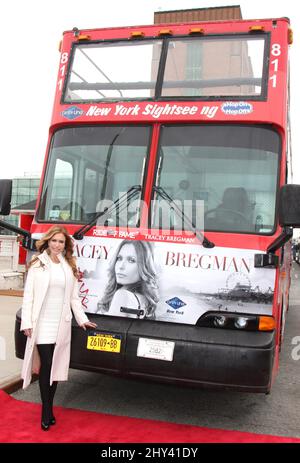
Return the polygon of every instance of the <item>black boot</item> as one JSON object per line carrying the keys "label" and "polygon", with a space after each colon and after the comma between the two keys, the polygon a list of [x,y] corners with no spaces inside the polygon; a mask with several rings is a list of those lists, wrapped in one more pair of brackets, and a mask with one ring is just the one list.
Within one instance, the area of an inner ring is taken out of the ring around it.
{"label": "black boot", "polygon": [[51,395],[50,376],[52,361],[54,346],[54,344],[38,344],[37,346],[40,356],[41,362],[41,366],[39,376],[39,384],[41,396],[42,403],[42,407],[41,428],[45,431],[49,430],[50,426],[50,422],[53,418],[51,399]]}
{"label": "black boot", "polygon": [[50,404],[51,412],[50,425],[55,425],[56,423],[56,419],[53,413],[53,403],[56,390],[58,382],[56,381],[54,381],[51,386],[50,389]]}
{"label": "black boot", "polygon": [[50,428],[50,421],[49,423],[45,423],[42,419],[41,424],[41,429],[44,431],[48,431]]}

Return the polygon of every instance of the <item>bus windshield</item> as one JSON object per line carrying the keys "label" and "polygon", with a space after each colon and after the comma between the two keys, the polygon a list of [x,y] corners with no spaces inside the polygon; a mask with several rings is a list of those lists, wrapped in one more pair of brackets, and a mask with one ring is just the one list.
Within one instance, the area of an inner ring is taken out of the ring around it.
{"label": "bus windshield", "polygon": [[[142,126],[137,127],[115,126],[92,126],[88,127],[65,128],[56,132],[53,137],[38,215],[39,220],[46,221],[62,221],[80,223],[87,223],[99,212],[110,206],[112,202],[117,200],[134,185],[142,185],[144,168],[149,145],[150,127]],[[108,225],[128,225],[127,223],[121,224],[119,218],[115,215],[111,215],[108,219]],[[135,226],[134,219],[130,225]]]}
{"label": "bus windshield", "polygon": [[[267,96],[265,87],[267,67],[265,63],[267,33],[259,36],[240,35],[212,36],[148,40],[130,42],[125,41],[77,44],[73,49],[73,56],[63,99],[64,103],[114,100],[156,98],[206,98],[216,97],[220,99],[229,97],[258,99]],[[119,63],[131,63],[123,66]]]}
{"label": "bus windshield", "polygon": [[[280,145],[279,133],[269,127],[233,125],[190,125],[174,126],[162,126],[160,145],[160,158],[156,181],[156,185],[162,187],[174,200],[182,202],[182,206],[192,204],[192,211],[186,209],[194,224],[200,223],[200,229],[203,225],[197,214],[204,213],[204,230],[258,233],[271,233],[274,228]],[[152,228],[161,227],[158,203],[160,199],[158,194],[155,203],[157,213],[153,214]],[[182,225],[175,215],[173,227],[179,230]]]}
{"label": "bus windshield", "polygon": [[[274,229],[279,157],[281,143],[279,133],[267,126],[231,125],[163,125],[161,129],[155,185],[161,188],[184,207],[188,204],[192,206],[187,215],[199,229],[203,229],[203,223],[197,215],[204,214],[204,229],[215,231],[258,233],[269,234]],[[144,171],[149,149],[151,129],[147,126],[91,126],[60,129],[53,136],[38,216],[40,221],[87,223],[133,186],[144,184]],[[108,217],[105,225],[120,226],[138,226],[139,212],[134,213],[134,207],[126,219],[126,223],[122,223],[122,215],[117,211]],[[154,197],[151,228],[165,228],[160,219],[160,206],[162,198],[156,193]],[[171,228],[180,230],[182,226],[180,217],[173,217]]]}

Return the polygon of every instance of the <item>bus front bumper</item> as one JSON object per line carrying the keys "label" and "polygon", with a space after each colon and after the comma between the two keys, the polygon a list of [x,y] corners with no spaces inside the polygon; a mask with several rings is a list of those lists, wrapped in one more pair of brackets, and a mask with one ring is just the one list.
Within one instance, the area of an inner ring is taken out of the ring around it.
{"label": "bus front bumper", "polygon": [[[87,349],[87,337],[90,333],[83,330],[73,321],[72,332],[71,355],[70,367],[77,369],[171,383],[253,392],[269,392],[271,387],[275,350],[275,332],[261,332],[230,330],[186,325],[89,314],[89,320],[98,324],[97,333],[121,337],[121,353],[99,351]],[[140,337],[158,341],[168,341],[174,344],[173,359],[169,361],[158,359],[141,357],[137,355],[137,351]],[[17,357],[23,358],[25,342],[23,333],[19,333],[20,325],[20,312],[16,319],[15,341]]]}

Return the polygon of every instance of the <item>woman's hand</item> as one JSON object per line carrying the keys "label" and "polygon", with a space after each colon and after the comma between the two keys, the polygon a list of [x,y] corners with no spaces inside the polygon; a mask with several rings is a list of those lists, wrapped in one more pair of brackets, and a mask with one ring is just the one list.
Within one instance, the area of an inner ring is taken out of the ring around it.
{"label": "woman's hand", "polygon": [[30,338],[32,335],[32,329],[25,329],[24,332],[25,336],[26,336]]}
{"label": "woman's hand", "polygon": [[81,325],[80,324],[81,328],[83,328],[85,331],[88,328],[97,328],[97,324],[89,321],[85,323]]}

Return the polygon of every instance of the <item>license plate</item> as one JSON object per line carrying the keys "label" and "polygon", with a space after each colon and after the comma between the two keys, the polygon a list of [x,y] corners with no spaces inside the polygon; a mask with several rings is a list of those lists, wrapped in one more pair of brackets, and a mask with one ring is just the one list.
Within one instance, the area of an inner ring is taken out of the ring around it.
{"label": "license plate", "polygon": [[143,338],[139,338],[138,346],[137,351],[137,356],[142,357],[155,359],[169,361],[173,361],[173,355],[175,344],[175,342],[162,340],[151,339]]}
{"label": "license plate", "polygon": [[87,349],[92,350],[105,351],[107,352],[120,353],[121,347],[121,337],[117,335],[101,334],[98,334],[94,335],[89,335],[87,339]]}

